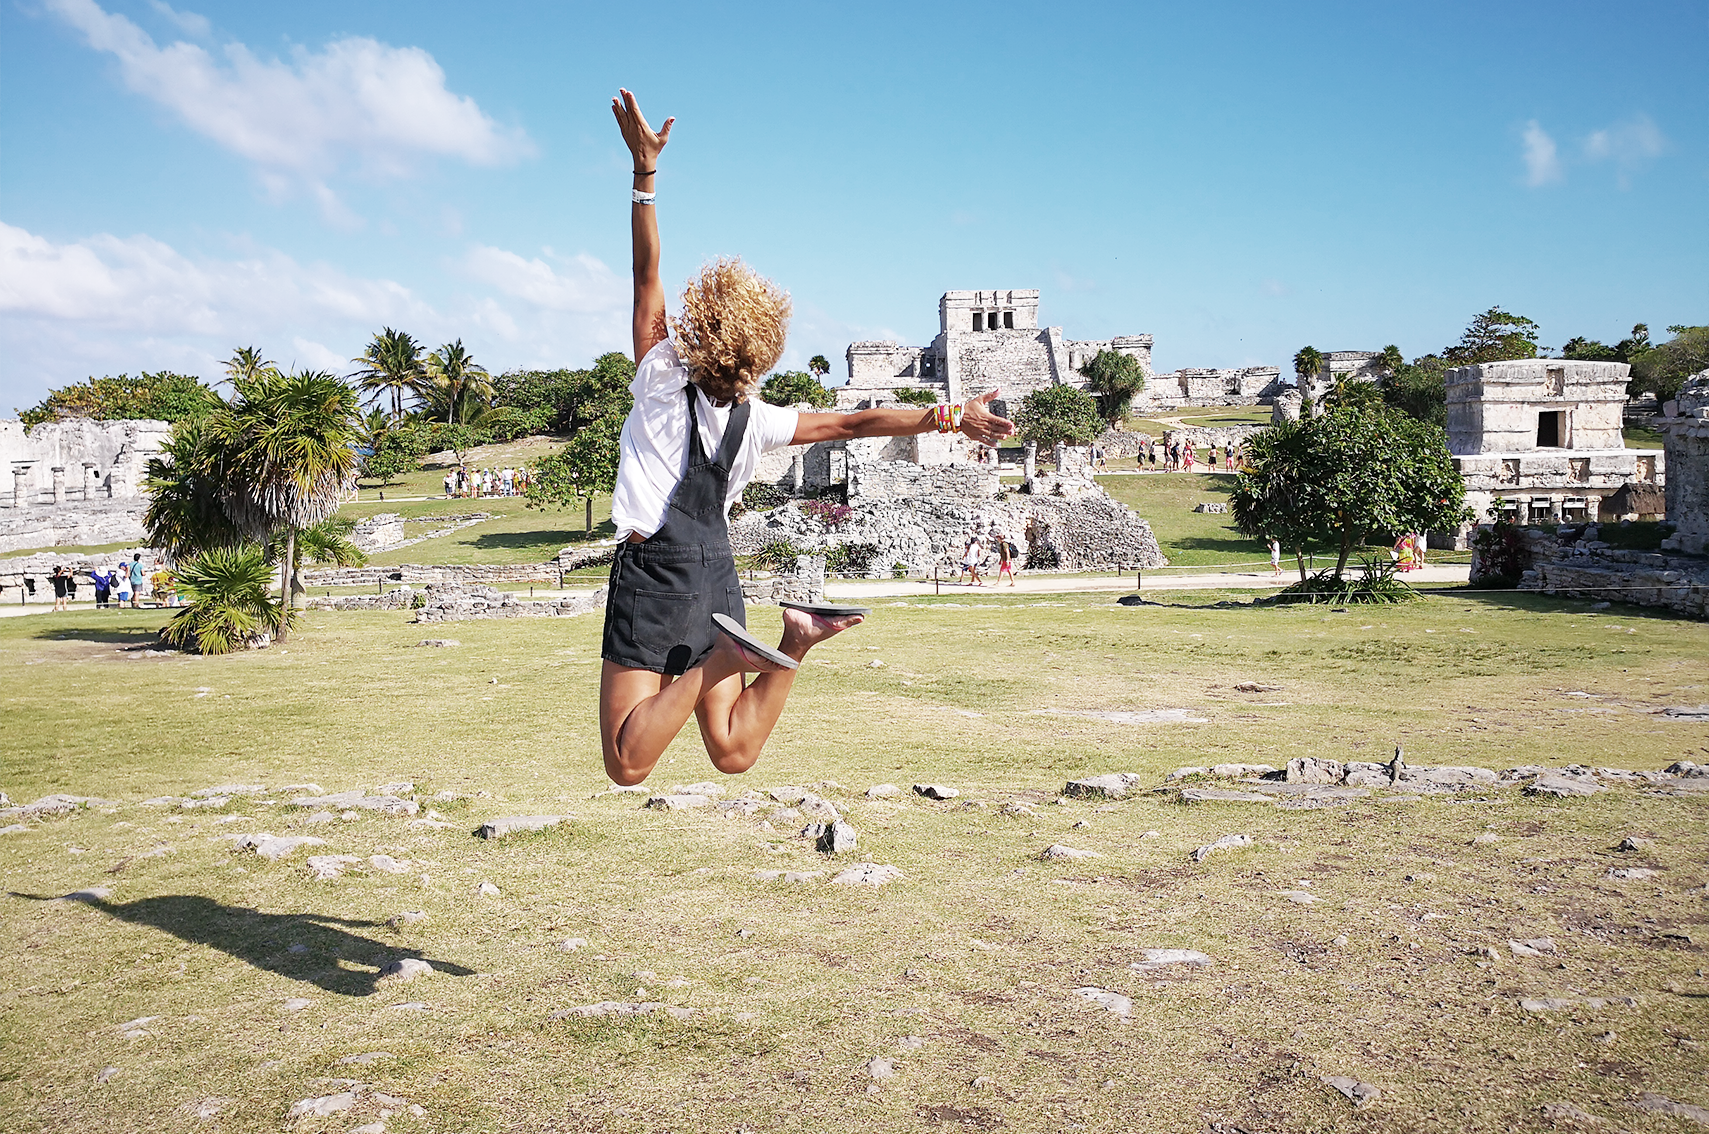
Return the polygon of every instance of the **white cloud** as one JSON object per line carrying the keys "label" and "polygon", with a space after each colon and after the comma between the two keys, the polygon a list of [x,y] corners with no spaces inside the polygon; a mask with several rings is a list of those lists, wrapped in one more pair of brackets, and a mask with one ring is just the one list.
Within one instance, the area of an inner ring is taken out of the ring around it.
{"label": "white cloud", "polygon": [[[37,401],[48,390],[91,375],[166,369],[214,378],[234,347],[255,344],[283,364],[348,372],[349,361],[383,325],[407,330],[430,347],[460,337],[487,368],[582,366],[603,351],[628,348],[628,287],[592,256],[529,260],[500,248],[478,246],[457,262],[455,278],[429,280],[451,294],[431,303],[416,289],[390,279],[355,276],[327,263],[301,263],[274,249],[258,248],[229,257],[190,256],[152,237],[99,234],[62,244],[0,221],[0,415]],[[469,291],[470,277],[487,286]]]}
{"label": "white cloud", "polygon": [[1559,181],[1562,177],[1562,169],[1556,142],[1540,125],[1538,121],[1532,120],[1527,125],[1523,134],[1523,157],[1527,170],[1526,184],[1535,187]]}
{"label": "white cloud", "polygon": [[[45,6],[82,34],[92,48],[117,58],[126,85],[172,111],[189,127],[255,164],[260,172],[313,186],[327,208],[320,180],[351,162],[371,176],[405,176],[420,157],[451,157],[478,165],[500,164],[534,152],[525,133],[500,127],[470,98],[446,90],[444,72],[430,53],[414,47],[396,48],[362,36],[336,40],[318,52],[296,47],[289,60],[261,59],[239,42],[222,47],[223,60],[197,44],[181,41],[162,47],[125,16],[108,13],[92,0],[45,0]],[[206,25],[202,18],[160,6],[183,27]]]}
{"label": "white cloud", "polygon": [[177,11],[162,0],[150,0],[151,5],[157,13],[179,28],[183,33],[199,39],[211,39],[212,31],[210,21],[201,14]]}
{"label": "white cloud", "polygon": [[1639,114],[1626,121],[1592,132],[1583,140],[1583,154],[1589,162],[1609,161],[1615,164],[1619,185],[1624,189],[1630,185],[1630,174],[1645,163],[1666,151],[1669,142],[1648,115]]}

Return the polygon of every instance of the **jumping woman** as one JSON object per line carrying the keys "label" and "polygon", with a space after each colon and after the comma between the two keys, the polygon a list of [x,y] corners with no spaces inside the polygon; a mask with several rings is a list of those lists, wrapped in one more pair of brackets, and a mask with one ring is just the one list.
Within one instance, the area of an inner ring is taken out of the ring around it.
{"label": "jumping woman", "polygon": [[600,720],[605,770],[615,783],[632,786],[646,779],[691,714],[695,716],[712,765],[731,775],[751,768],[781,715],[799,665],[812,646],[864,620],[856,608],[785,606],[782,639],[775,649],[747,635],[741,585],[729,543],[727,516],[763,453],[795,444],[956,430],[990,446],[1014,432],[1012,423],[988,411],[996,389],[958,406],[866,410],[853,413],[800,413],[752,397],[783,352],[790,309],[788,295],[735,259],[711,262],[684,288],[680,317],[668,318],[660,274],[654,179],[675,119],[653,131],[631,93],[623,89],[611,106],[635,165],[631,214],[633,248],[634,403],[623,428],[612,514],[619,542],[610,578],[602,654]]}

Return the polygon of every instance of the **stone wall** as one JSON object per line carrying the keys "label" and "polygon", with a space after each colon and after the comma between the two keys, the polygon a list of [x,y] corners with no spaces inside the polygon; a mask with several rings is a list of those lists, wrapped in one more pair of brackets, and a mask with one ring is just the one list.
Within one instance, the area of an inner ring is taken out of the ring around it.
{"label": "stone wall", "polygon": [[1709,552],[1709,368],[1691,377],[1683,386],[1678,396],[1663,407],[1663,414],[1655,419],[1657,427],[1663,434],[1670,474],[1666,481],[1667,516],[1676,526],[1675,535],[1663,547],[1685,553],[1699,555]]}
{"label": "stone wall", "polygon": [[[53,602],[51,579],[54,570],[62,566],[70,569],[76,577],[80,600],[93,598],[93,583],[88,573],[96,569],[108,571],[122,563],[128,565],[139,552],[150,575],[163,558],[158,552],[143,545],[118,551],[93,554],[79,553],[40,552],[32,555],[0,558],[0,604],[19,605],[21,600],[26,603]],[[26,584],[25,579],[34,581],[33,594]]]}
{"label": "stone wall", "polygon": [[848,472],[848,497],[850,505],[899,499],[952,497],[973,500],[995,497],[1001,486],[996,466],[969,463],[947,464],[918,464],[902,461],[851,462]]}
{"label": "stone wall", "polygon": [[425,589],[425,605],[416,610],[416,623],[426,623],[480,619],[534,617],[572,617],[603,609],[607,596],[606,588],[602,586],[588,595],[562,596],[544,600],[519,599],[516,595],[481,586],[431,587]]}
{"label": "stone wall", "polygon": [[95,546],[114,543],[140,542],[145,536],[143,518],[148,502],[145,497],[134,496],[129,498],[84,500],[76,499],[57,505],[50,504],[0,508],[0,552],[59,546]]}
{"label": "stone wall", "polygon": [[1449,451],[1457,456],[1539,450],[1540,414],[1561,413],[1557,449],[1579,451],[1624,449],[1622,430],[1629,366],[1623,363],[1535,359],[1488,363],[1452,369],[1446,375]]}
{"label": "stone wall", "polygon": [[1282,390],[1279,367],[1246,367],[1242,368],[1184,368],[1177,371],[1157,374],[1149,377],[1145,390],[1136,401],[1136,406],[1179,406],[1250,405],[1274,397]]}
{"label": "stone wall", "polygon": [[378,586],[384,583],[455,585],[489,585],[497,583],[542,582],[556,583],[560,568],[555,561],[542,564],[507,565],[429,565],[407,564],[392,566],[348,568],[305,568],[298,573],[304,587]]}
{"label": "stone wall", "polygon": [[1551,534],[1540,529],[1524,529],[1523,536],[1533,564],[1523,576],[1520,590],[1668,608],[1697,619],[1709,618],[1709,558],[1699,555],[1635,551],[1612,548],[1596,538],[1600,534],[1597,524],[1580,529],[1565,528]]}

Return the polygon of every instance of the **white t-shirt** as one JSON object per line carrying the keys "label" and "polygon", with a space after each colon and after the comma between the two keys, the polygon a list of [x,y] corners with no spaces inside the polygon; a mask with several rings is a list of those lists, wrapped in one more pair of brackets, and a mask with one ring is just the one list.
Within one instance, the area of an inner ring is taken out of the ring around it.
{"label": "white t-shirt", "polygon": [[[643,359],[630,386],[635,401],[622,429],[619,468],[612,503],[612,517],[620,541],[633,532],[649,538],[663,526],[671,498],[686,469],[688,456],[688,413],[684,389],[690,378],[669,338],[654,346]],[[790,445],[800,416],[795,410],[771,405],[754,396],[748,399],[751,409],[743,443],[733,459],[726,498],[726,512],[753,476],[760,455]],[[708,459],[715,459],[733,406],[716,407],[698,387],[694,388],[701,443]]]}

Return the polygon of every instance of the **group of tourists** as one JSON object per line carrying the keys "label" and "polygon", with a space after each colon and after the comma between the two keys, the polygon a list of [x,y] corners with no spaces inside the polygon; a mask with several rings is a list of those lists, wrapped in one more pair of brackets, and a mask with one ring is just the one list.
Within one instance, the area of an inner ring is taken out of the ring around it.
{"label": "group of tourists", "polygon": [[958,562],[957,582],[965,575],[969,585],[981,586],[986,585],[980,574],[992,552],[997,555],[998,569],[994,585],[1000,585],[1003,576],[1009,576],[1011,586],[1015,586],[1014,559],[1018,554],[1018,548],[1001,529],[993,525],[988,533],[983,534],[976,528],[969,532],[962,555]]}
{"label": "group of tourists", "polygon": [[[155,605],[166,606],[180,605],[172,575],[156,562],[152,570],[145,568],[140,553],[135,553],[129,563],[121,557],[116,564],[109,567],[98,566],[90,568],[87,573],[94,590],[95,605],[99,609],[122,607],[140,608],[145,597],[153,596]],[[78,587],[77,572],[68,565],[55,566],[50,578],[53,590],[55,611],[69,610],[69,603],[76,600]]]}
{"label": "group of tourists", "polygon": [[1412,532],[1403,535],[1396,541],[1391,551],[1391,556],[1396,565],[1396,571],[1409,572],[1425,567],[1426,538],[1422,533]]}
{"label": "group of tourists", "polygon": [[[1152,471],[1178,472],[1194,472],[1200,463],[1195,447],[1177,438],[1167,442],[1156,440],[1141,450],[1137,458],[1138,467],[1145,469],[1148,463]],[[1209,471],[1216,471],[1221,468],[1234,472],[1244,464],[1244,454],[1241,447],[1231,442],[1225,442],[1220,448],[1215,445],[1206,446],[1204,464]]]}
{"label": "group of tourists", "polygon": [[530,471],[526,466],[521,468],[507,467],[502,468],[470,469],[466,465],[445,473],[443,484],[446,497],[508,497],[525,495],[530,479]]}

